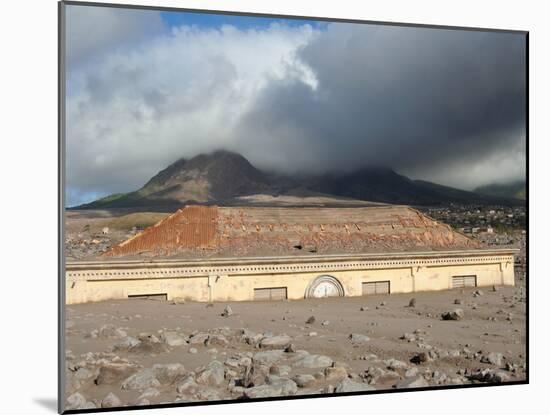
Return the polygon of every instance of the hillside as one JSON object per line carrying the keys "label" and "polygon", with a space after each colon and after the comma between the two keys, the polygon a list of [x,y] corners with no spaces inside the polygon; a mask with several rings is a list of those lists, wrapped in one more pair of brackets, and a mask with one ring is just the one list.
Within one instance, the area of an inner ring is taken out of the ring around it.
{"label": "hillside", "polygon": [[128,193],[111,195],[88,204],[80,206],[80,208],[104,208],[172,205],[179,206],[184,203],[194,202],[203,203],[258,193],[271,192],[270,182],[264,174],[249,163],[247,159],[238,154],[225,151],[217,151],[207,155],[201,154],[189,160],[180,159],[158,173],[149,180],[141,189]]}
{"label": "hillside", "polygon": [[255,167],[242,155],[226,151],[218,151],[208,154],[202,154],[188,160],[181,158],[155,175],[140,189],[127,193],[114,194],[87,204],[76,207],[76,209],[127,208],[161,207],[166,208],[176,208],[188,204],[233,204],[246,203],[244,196],[265,195],[275,199],[281,196],[290,196],[294,198],[317,197],[342,199],[394,204],[425,205],[437,205],[446,203],[519,205],[524,202],[509,197],[486,195],[461,190],[424,181],[412,180],[388,168],[380,167],[367,167],[350,172],[325,174],[314,176],[293,176],[263,172]]}
{"label": "hillside", "polygon": [[492,184],[479,187],[475,189],[476,192],[484,195],[488,195],[492,196],[522,199],[525,200],[526,198],[526,182],[524,181],[515,182],[506,184]]}

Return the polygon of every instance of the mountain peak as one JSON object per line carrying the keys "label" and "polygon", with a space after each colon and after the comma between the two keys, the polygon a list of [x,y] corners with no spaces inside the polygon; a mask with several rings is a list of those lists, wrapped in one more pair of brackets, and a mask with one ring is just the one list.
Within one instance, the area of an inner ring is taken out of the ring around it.
{"label": "mountain peak", "polygon": [[182,204],[189,201],[205,202],[230,198],[237,196],[269,190],[269,183],[264,174],[253,166],[245,157],[237,153],[225,150],[219,150],[206,154],[200,154],[188,159],[181,158],[153,177],[146,185],[136,192],[141,196],[149,199],[168,200]]}
{"label": "mountain peak", "polygon": [[509,199],[499,199],[425,182],[411,180],[386,166],[367,166],[353,171],[305,177],[266,174],[255,167],[242,155],[228,150],[217,150],[210,153],[197,155],[189,159],[181,158],[159,172],[137,191],[110,196],[80,207],[85,208],[103,208],[149,206],[167,206],[174,207],[195,202],[202,203],[218,203],[235,199],[241,196],[258,194],[269,195],[290,194],[297,191],[342,197],[374,202],[421,205],[447,203],[518,203]]}

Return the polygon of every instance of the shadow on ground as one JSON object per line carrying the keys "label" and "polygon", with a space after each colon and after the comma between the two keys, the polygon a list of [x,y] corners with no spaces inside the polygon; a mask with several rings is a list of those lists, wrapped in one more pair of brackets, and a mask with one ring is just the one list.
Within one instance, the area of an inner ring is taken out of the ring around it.
{"label": "shadow on ground", "polygon": [[53,398],[35,398],[34,401],[41,406],[55,413],[57,413],[57,399]]}

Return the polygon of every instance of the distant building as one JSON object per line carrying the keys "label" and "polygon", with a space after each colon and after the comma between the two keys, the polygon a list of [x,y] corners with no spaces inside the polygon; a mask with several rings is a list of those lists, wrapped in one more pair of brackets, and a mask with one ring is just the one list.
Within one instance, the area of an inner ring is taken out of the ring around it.
{"label": "distant building", "polygon": [[491,249],[411,208],[402,206],[378,206],[359,208],[292,208],[187,206],[113,248],[97,260],[84,262],[67,262],[66,267],[66,302],[70,304],[142,296],[160,296],[167,299],[182,298],[193,301],[217,301],[295,299],[330,296],[349,296],[441,290],[459,287],[514,284],[514,249]]}

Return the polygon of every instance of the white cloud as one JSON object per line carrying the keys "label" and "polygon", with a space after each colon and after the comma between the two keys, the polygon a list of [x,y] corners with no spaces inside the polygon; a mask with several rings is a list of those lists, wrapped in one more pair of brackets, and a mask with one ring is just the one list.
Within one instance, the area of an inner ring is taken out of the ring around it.
{"label": "white cloud", "polygon": [[[505,35],[357,25],[333,24],[321,31],[308,26],[273,25],[259,29],[241,29],[226,25],[218,29],[184,26],[167,31],[155,12],[139,12],[129,18],[103,14],[92,17],[109,23],[110,33],[85,40],[86,26],[74,26],[68,37],[74,36],[67,103],[67,181],[72,197],[68,204],[78,203],[97,195],[136,189],[173,160],[221,148],[240,152],[259,167],[288,171],[315,171],[359,167],[366,164],[385,164],[413,177],[461,187],[472,187],[492,181],[523,178],[525,157],[522,114],[524,91],[521,56],[524,52],[520,38]],[[152,13],[150,21],[143,13]]]}
{"label": "white cloud", "polygon": [[148,37],[162,32],[164,28],[160,12],[115,8],[78,5],[79,6],[68,5],[66,9],[66,47],[68,64],[73,68],[91,59],[100,59],[103,54],[121,47],[131,46]]}
{"label": "white cloud", "polygon": [[308,25],[297,27],[276,24],[264,30],[242,30],[229,26],[207,30],[186,26],[174,29],[171,33],[140,43],[138,47],[112,51],[98,61],[90,63],[73,73],[74,93],[68,97],[67,108],[68,131],[67,185],[95,192],[101,189],[105,192],[124,191],[139,187],[153,174],[179,157],[192,155],[215,148],[231,148],[235,141],[233,133],[243,114],[247,112],[257,96],[267,85],[276,80],[295,79],[315,89],[316,81],[311,71],[295,58],[295,51],[315,35],[315,31]]}

